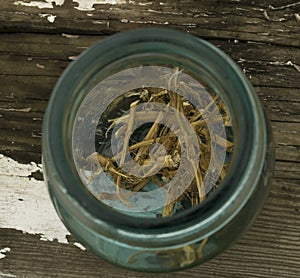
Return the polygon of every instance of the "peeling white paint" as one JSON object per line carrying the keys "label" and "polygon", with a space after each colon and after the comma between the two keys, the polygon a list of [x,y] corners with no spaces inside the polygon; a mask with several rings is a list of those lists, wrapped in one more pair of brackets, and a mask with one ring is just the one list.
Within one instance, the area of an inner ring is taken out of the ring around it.
{"label": "peeling white paint", "polygon": [[104,25],[108,23],[105,21],[92,21],[93,24],[97,24]]}
{"label": "peeling white paint", "polygon": [[12,250],[8,247],[6,247],[1,249],[0,250],[0,259],[2,259],[6,257],[6,253],[11,251]]}
{"label": "peeling white paint", "polygon": [[264,33],[258,33],[259,35],[268,36],[271,34],[267,32],[262,32]]}
{"label": "peeling white paint", "polygon": [[81,244],[77,242],[75,242],[74,245],[75,246],[84,251],[87,249]]}
{"label": "peeling white paint", "polygon": [[[184,23],[181,25],[187,26],[193,28],[197,27],[197,24],[193,23]],[[221,23],[225,24],[226,23],[222,21]]]}
{"label": "peeling white paint", "polygon": [[[34,163],[36,162],[32,162],[29,164],[22,164],[12,159],[7,157],[2,154],[0,154],[0,181],[1,181],[11,176],[24,177],[28,177],[31,173],[36,171],[42,169],[42,166],[39,164]],[[1,186],[3,184],[1,183],[0,183]]]}
{"label": "peeling white paint", "polygon": [[[163,25],[167,25],[170,23],[166,21],[164,22],[160,22],[148,20],[147,21],[139,20],[135,20],[121,19],[120,22],[125,23],[143,24],[150,24]],[[191,25],[189,24],[185,24],[189,26]]]}
{"label": "peeling white paint", "polygon": [[3,273],[0,271],[0,278],[13,278],[18,276],[16,276],[11,274],[7,274]]}
{"label": "peeling white paint", "polygon": [[[166,13],[166,12],[159,10],[147,9],[147,11],[152,13],[161,14],[165,15]],[[181,12],[174,12],[168,11],[167,14],[170,15],[178,16],[182,16],[184,14]],[[195,18],[200,17],[200,15],[194,15]]]}
{"label": "peeling white paint", "polygon": [[[10,228],[23,231],[23,233],[36,234],[40,236],[40,240],[47,241],[51,241],[56,240],[61,243],[68,244],[67,236],[70,234],[59,218],[53,206],[46,186],[44,182],[27,177],[34,172],[42,169],[42,165],[32,162],[29,164],[22,164],[12,159],[0,154],[0,202],[1,206],[0,215],[0,228]],[[12,250],[8,247],[0,249],[0,260],[6,256],[6,253]],[[72,244],[82,250],[87,250],[81,243],[77,242]],[[4,276],[7,277],[16,277],[14,276]],[[0,278],[2,277],[0,273]]]}
{"label": "peeling white paint", "polygon": [[20,5],[34,7],[38,7],[40,9],[49,8],[53,8],[53,4],[50,1],[48,2],[33,1],[29,2],[20,1],[16,1],[15,0],[14,5]]}
{"label": "peeling white paint", "polygon": [[31,107],[21,108],[4,108],[0,107],[0,111],[11,111],[22,112],[26,112],[24,113],[30,112],[32,108]]}
{"label": "peeling white paint", "polygon": [[277,7],[275,7],[271,5],[270,5],[267,7],[273,10],[281,10],[297,6],[298,5],[300,5],[300,1],[293,3]]}
{"label": "peeling white paint", "polygon": [[39,65],[37,62],[36,67],[40,69],[44,69],[46,67],[44,65],[40,64]]}
{"label": "peeling white paint", "polygon": [[51,14],[43,13],[39,13],[39,16],[43,18],[45,18],[46,17],[49,22],[52,23],[55,21],[56,16]]}
{"label": "peeling white paint", "polygon": [[25,233],[36,234],[40,235],[42,240],[58,240],[59,242],[66,243],[68,242],[66,236],[70,234],[59,219],[50,199],[45,182],[27,178],[31,173],[41,169],[41,165],[37,165],[36,163],[22,164],[10,158],[0,155],[0,202],[1,206],[0,215],[0,228],[11,228],[23,231]]}
{"label": "peeling white paint", "polygon": [[78,3],[78,6],[74,8],[81,11],[90,11],[95,10],[94,5],[101,4],[108,4],[112,5],[121,4],[126,4],[126,0],[73,0],[73,2]]}
{"label": "peeling white paint", "polygon": [[138,5],[143,6],[151,5],[154,3],[152,2],[145,2],[143,3],[138,3]]}
{"label": "peeling white paint", "polygon": [[249,12],[248,11],[250,10],[243,8],[239,7],[235,7],[236,10],[245,11]]}
{"label": "peeling white paint", "polygon": [[[74,8],[81,11],[91,11],[95,10],[94,5],[101,4],[109,4],[111,5],[126,4],[126,0],[73,0],[74,3],[78,3],[78,6]],[[53,9],[55,5],[56,6],[61,6],[64,4],[65,0],[46,0],[42,1],[16,1],[15,0],[14,5],[19,5],[31,7],[36,7],[40,9]],[[52,23],[53,23],[55,19],[55,17],[50,15],[49,19],[47,16],[48,21]],[[147,5],[151,4],[153,2],[148,2]]]}
{"label": "peeling white paint", "polygon": [[78,57],[79,56],[69,56],[68,59],[72,61],[76,60]]}
{"label": "peeling white paint", "polygon": [[64,37],[65,37],[69,39],[78,39],[79,37],[79,35],[74,35],[62,33],[61,35]]}
{"label": "peeling white paint", "polygon": [[54,8],[53,4],[54,4],[58,6],[62,6],[64,4],[65,0],[46,0],[42,1],[32,1],[28,2],[24,1],[16,1],[15,0],[14,5],[20,5],[32,7],[36,7],[40,9],[44,9],[46,8],[51,9],[49,8]]}
{"label": "peeling white paint", "polygon": [[[281,61],[269,61],[263,62],[267,65],[282,66],[290,66],[292,67],[299,72],[300,72],[300,65],[297,64],[290,60],[289,60],[285,62]],[[238,63],[244,63],[246,60],[247,59],[239,58],[240,59],[236,62]],[[252,60],[250,61],[253,63],[261,63],[260,61]],[[247,42],[250,43],[252,42]]]}
{"label": "peeling white paint", "polygon": [[47,18],[47,20],[51,23],[53,23],[55,20],[56,16],[52,15],[48,15]]}
{"label": "peeling white paint", "polygon": [[299,73],[300,71],[300,65],[298,65],[292,62],[293,61],[288,61],[287,60],[286,65],[294,67]]}
{"label": "peeling white paint", "polygon": [[279,18],[273,19],[269,17],[271,16],[269,16],[266,8],[263,12],[264,17],[269,21],[280,22],[286,21],[289,19],[287,18]]}

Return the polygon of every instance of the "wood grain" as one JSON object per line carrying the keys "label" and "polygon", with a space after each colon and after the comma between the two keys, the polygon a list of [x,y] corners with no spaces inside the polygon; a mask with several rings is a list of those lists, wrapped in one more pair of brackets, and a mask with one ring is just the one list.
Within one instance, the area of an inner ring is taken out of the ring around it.
{"label": "wood grain", "polygon": [[[97,9],[90,11],[80,11],[75,8],[79,5],[70,0],[66,0],[62,6],[54,5],[54,8],[42,9],[43,13],[47,13],[57,16],[53,23],[48,22],[46,18],[38,15],[42,10],[35,7],[30,7],[22,5],[14,5],[15,0],[1,0],[0,31],[5,32],[44,32],[51,33],[66,32],[70,33],[109,34],[138,27],[151,25],[162,26],[179,29],[207,38],[216,38],[248,40],[291,46],[300,46],[300,40],[299,25],[295,14],[299,12],[299,4],[287,6],[287,0],[275,1],[258,1],[212,0],[196,1],[192,0],[178,1],[163,0],[150,2],[146,0],[134,1],[127,1],[127,4],[117,5],[102,4],[93,6]],[[275,8],[282,7],[276,11],[269,7],[271,2]]]}
{"label": "wood grain", "polygon": [[[41,241],[39,235],[25,234],[14,229],[0,228],[0,249],[10,246],[11,251],[6,253],[6,257],[0,260],[0,275],[9,274],[19,277],[185,277],[268,277],[293,278],[300,277],[300,107],[300,23],[298,17],[300,13],[300,2],[295,0],[213,0],[195,1],[191,0],[131,1],[121,5],[95,5],[93,11],[81,11],[74,8],[79,5],[71,0],[66,0],[62,6],[53,4],[53,8],[43,9],[21,5],[14,5],[15,0],[0,0],[0,154],[5,154],[21,162],[41,161],[41,129],[43,117],[51,92],[58,78],[71,61],[89,46],[113,33],[138,27],[156,26],[173,28],[186,31],[208,40],[224,51],[235,60],[249,78],[266,109],[271,120],[276,144],[276,164],[275,177],[269,197],[261,213],[250,230],[231,249],[204,265],[182,272],[156,275],[132,272],[114,266],[100,259],[89,252],[80,250],[72,244],[65,244],[57,242]],[[53,24],[39,14],[50,14],[56,16]],[[69,237],[70,243],[74,242],[73,238]]]}
{"label": "wood grain", "polygon": [[[40,145],[42,118],[52,89],[58,78],[71,61],[85,49],[97,41],[103,39],[103,36],[93,36],[81,35],[75,38],[69,38],[64,35],[22,34],[0,34],[0,81],[2,85],[0,89],[0,123],[2,128],[0,132],[0,151],[5,154],[24,162],[36,161],[40,163]],[[298,48],[291,47],[286,51],[287,47],[273,45],[242,42],[236,43],[232,41],[216,40],[209,40],[233,58],[244,70],[254,85],[269,113],[272,123],[276,140],[279,144],[277,150],[282,153],[281,147],[288,145],[298,148],[299,155],[299,136],[294,136],[300,132],[300,108],[298,92],[300,86],[299,79],[300,73],[292,66],[284,64],[288,61],[300,64],[300,52]],[[294,153],[287,152],[282,161],[291,161],[290,156],[295,157]],[[285,124],[280,125],[280,121],[284,120]]]}
{"label": "wood grain", "polygon": [[[83,251],[73,245],[46,241],[41,241],[39,235],[24,234],[20,231],[9,229],[0,229],[0,246],[9,246],[11,250],[4,259],[0,260],[0,268],[2,272],[16,275],[19,277],[119,277],[199,277],[200,273],[202,277],[282,277],[295,278],[300,276],[300,243],[299,239],[300,213],[300,180],[291,180],[275,179],[270,195],[261,213],[250,230],[232,248],[213,260],[201,266],[185,271],[168,274],[147,274],[128,271],[110,264],[97,257],[87,250]],[[71,243],[75,240],[70,236],[68,241]]]}

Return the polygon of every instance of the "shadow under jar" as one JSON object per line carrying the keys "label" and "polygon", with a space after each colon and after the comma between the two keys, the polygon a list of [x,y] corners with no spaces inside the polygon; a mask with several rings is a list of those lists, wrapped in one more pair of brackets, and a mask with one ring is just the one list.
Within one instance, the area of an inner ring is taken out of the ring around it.
{"label": "shadow under jar", "polygon": [[167,272],[191,267],[207,261],[229,247],[249,226],[261,208],[268,192],[274,165],[274,149],[271,129],[259,99],[250,83],[235,63],[225,54],[209,43],[185,33],[167,29],[149,28],[134,30],[114,35],[92,46],[67,68],[56,85],[46,112],[43,129],[43,163],[46,180],[53,203],[61,219],[73,235],[83,244],[99,256],[117,265],[136,270],[151,272]]}

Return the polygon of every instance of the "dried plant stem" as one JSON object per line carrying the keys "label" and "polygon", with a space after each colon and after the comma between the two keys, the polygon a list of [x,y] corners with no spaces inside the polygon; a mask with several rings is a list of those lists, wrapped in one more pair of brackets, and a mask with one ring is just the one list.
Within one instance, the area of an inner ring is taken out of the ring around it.
{"label": "dried plant stem", "polygon": [[[156,138],[155,138],[139,142],[129,147],[129,152],[132,152],[142,147],[148,147],[155,143],[158,143],[162,141],[163,140],[159,137],[158,137]],[[121,152],[117,154],[112,158],[116,161],[121,157],[122,152]]]}
{"label": "dried plant stem", "polygon": [[[123,144],[123,149],[121,153],[121,157],[119,163],[119,167],[122,168],[124,164],[126,156],[128,150],[130,135],[131,135],[134,122],[135,110],[137,105],[139,101],[134,101],[136,102],[131,103],[130,108],[130,112],[128,121],[128,125],[125,136]],[[117,194],[122,202],[126,205],[130,207],[134,206],[133,205],[125,199],[122,195],[120,191],[121,185],[121,177],[120,174],[117,178],[117,185],[116,183]]]}
{"label": "dried plant stem", "polygon": [[[150,181],[160,187],[165,189],[166,194],[165,201],[162,211],[162,217],[172,216],[178,208],[182,207],[183,200],[190,201],[191,208],[204,201],[207,195],[203,180],[212,162],[214,167],[219,167],[219,158],[223,153],[213,153],[212,142],[226,148],[219,151],[221,152],[232,153],[234,145],[231,141],[218,134],[210,134],[209,127],[213,125],[224,124],[230,128],[231,120],[223,103],[216,94],[212,99],[200,99],[196,92],[186,84],[179,82],[179,69],[169,78],[168,86],[174,88],[181,86],[190,92],[192,98],[198,99],[202,103],[209,103],[202,109],[198,110],[186,99],[180,95],[168,90],[156,88],[145,88],[135,91],[130,91],[126,97],[133,99],[128,114],[107,121],[109,125],[104,134],[106,139],[111,130],[115,127],[114,134],[117,137],[124,134],[123,143],[117,154],[110,158],[104,156],[99,153],[93,153],[85,159],[91,165],[101,164],[100,169],[96,171],[90,181],[103,171],[109,172],[116,183],[116,194],[104,193],[98,195],[100,200],[108,199],[119,200],[127,206],[132,208],[133,204],[129,199],[147,186]],[[190,167],[185,174],[194,176],[193,182],[183,192],[180,185],[173,184],[171,188],[166,186],[176,175],[181,162],[181,147],[182,142],[189,147],[189,158],[188,163]],[[135,118],[148,123],[150,118],[155,120],[140,141],[136,136],[132,137]],[[132,156],[133,160],[138,163],[137,167],[143,167],[143,177],[126,173],[122,170],[128,154]],[[146,102],[149,104],[157,102],[174,109],[175,113],[167,113],[153,105],[153,111],[136,111],[137,104]],[[175,117],[178,124],[178,130],[174,130],[161,124],[165,117]],[[229,164],[225,164],[220,170],[217,185],[225,179]],[[150,146],[156,143],[162,144],[166,153],[160,156],[158,152],[158,145],[149,154]],[[200,244],[197,252],[199,258],[207,239]],[[197,142],[190,142],[193,134],[197,134]],[[153,163],[152,153],[154,153],[157,160]],[[157,165],[164,165],[157,172]],[[190,127],[183,120],[183,116],[189,123]],[[196,147],[197,143],[199,147],[196,154]],[[198,163],[195,158],[201,158]],[[131,102],[127,99],[126,104]],[[118,105],[122,102],[118,100]],[[111,110],[110,115],[114,115]]]}
{"label": "dried plant stem", "polygon": [[203,256],[203,249],[208,240],[208,237],[204,239],[203,240],[199,246],[196,251],[198,257],[200,260]]}
{"label": "dried plant stem", "polygon": [[136,105],[137,105],[139,101],[134,101],[130,106],[130,112],[128,121],[127,128],[123,144],[123,149],[121,155],[120,161],[119,163],[119,167],[122,168],[124,164],[126,155],[129,147],[129,143],[130,135],[131,135],[134,122],[135,111]]}
{"label": "dried plant stem", "polygon": [[118,171],[113,164],[111,160],[105,157],[100,154],[95,152],[88,156],[87,159],[88,162],[94,164],[99,162],[101,166],[102,166],[104,170],[109,172],[113,174],[113,175],[117,175],[122,177],[127,178],[128,176]]}
{"label": "dried plant stem", "polygon": [[117,178],[116,187],[117,195],[119,198],[125,205],[129,207],[133,207],[133,204],[131,203],[126,199],[125,198],[121,193],[121,176],[118,176]]}
{"label": "dried plant stem", "polygon": [[[157,117],[156,121],[154,122],[144,139],[144,140],[148,141],[147,140],[155,139],[157,136],[158,131],[159,129],[159,125],[158,123],[160,122],[164,115],[164,113],[162,110]],[[149,146],[142,146],[144,147],[140,147],[139,150],[136,155],[135,159],[136,161],[140,161],[142,157],[146,155],[149,149]]]}
{"label": "dried plant stem", "polygon": [[199,196],[200,203],[203,202],[206,198],[206,194],[205,190],[203,186],[203,182],[201,173],[199,168],[198,165],[197,166],[193,160],[192,163],[192,164],[195,175],[196,182]]}

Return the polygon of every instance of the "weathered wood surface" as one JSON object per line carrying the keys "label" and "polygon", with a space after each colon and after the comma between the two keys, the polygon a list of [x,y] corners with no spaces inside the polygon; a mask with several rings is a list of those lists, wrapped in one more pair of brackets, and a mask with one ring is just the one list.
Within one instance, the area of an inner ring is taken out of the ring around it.
{"label": "weathered wood surface", "polygon": [[[78,33],[105,34],[146,25],[165,26],[189,31],[197,35],[207,37],[217,37],[270,42],[290,46],[299,46],[300,42],[299,21],[299,2],[284,0],[267,1],[237,0],[186,0],[182,1],[176,0],[150,1],[146,0],[132,1],[119,0],[115,1],[71,0],[43,1],[49,3],[42,9],[37,9],[34,4],[25,4],[32,1],[1,0],[0,29],[4,31],[47,32],[63,32]],[[49,14],[57,18],[43,16],[38,14]],[[109,4],[92,5],[97,2]],[[113,5],[108,3],[122,3]],[[55,21],[51,23],[46,20]]]}
{"label": "weathered wood surface", "polygon": [[[160,276],[167,277],[300,277],[300,83],[300,2],[295,0],[259,0],[153,1],[98,1],[123,4],[110,4],[92,5],[95,1],[67,1],[36,1],[49,7],[40,9],[30,1],[10,1],[0,0],[0,153],[25,163],[32,161],[40,163],[41,155],[41,128],[43,116],[53,86],[67,65],[88,46],[110,34],[120,31],[142,26],[163,26],[187,31],[206,39],[226,52],[239,64],[251,81],[269,113],[273,128],[276,142],[276,167],[274,184],[266,205],[251,229],[243,238],[228,251],[206,264],[188,271]],[[0,261],[0,274],[9,274],[21,277],[158,277],[158,275],[148,275],[130,272],[111,265],[96,257],[87,251],[82,251],[73,245],[56,242],[41,241],[39,235],[25,234],[12,228],[5,228],[0,222],[0,250],[8,246],[11,250]],[[82,11],[83,3],[91,3],[85,7],[90,10]],[[0,210],[5,211],[0,202]]]}

